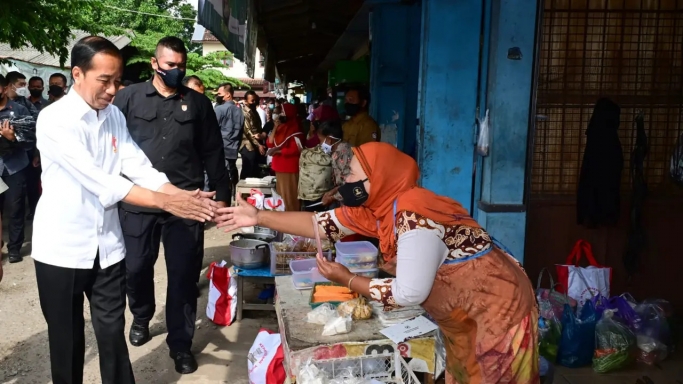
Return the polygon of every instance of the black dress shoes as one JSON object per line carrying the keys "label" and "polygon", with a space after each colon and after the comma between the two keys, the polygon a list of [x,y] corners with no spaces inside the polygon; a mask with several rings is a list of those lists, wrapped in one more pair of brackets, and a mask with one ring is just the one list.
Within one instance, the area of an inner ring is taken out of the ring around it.
{"label": "black dress shoes", "polygon": [[198,369],[198,365],[192,353],[190,352],[176,352],[170,351],[170,357],[174,360],[176,373],[185,374],[189,374],[194,372]]}
{"label": "black dress shoes", "polygon": [[132,345],[138,347],[143,345],[150,340],[149,325],[143,325],[133,322],[129,334],[129,340]]}

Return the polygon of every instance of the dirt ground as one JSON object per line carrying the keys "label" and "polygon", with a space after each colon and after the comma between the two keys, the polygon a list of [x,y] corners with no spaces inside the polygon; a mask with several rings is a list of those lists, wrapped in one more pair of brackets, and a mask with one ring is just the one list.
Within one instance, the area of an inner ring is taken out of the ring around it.
{"label": "dirt ground", "polygon": [[[191,375],[180,375],[175,372],[165,341],[166,334],[164,308],[167,279],[163,254],[161,254],[155,269],[155,281],[157,304],[156,315],[151,324],[152,340],[142,347],[128,346],[137,383],[176,383],[237,384],[248,383],[246,355],[260,327],[277,330],[277,321],[274,313],[246,312],[243,321],[227,327],[219,327],[210,322],[205,315],[208,292],[208,282],[205,276],[206,267],[213,261],[224,259],[229,262],[228,253],[229,235],[215,228],[205,230],[204,274],[200,282],[201,295],[199,299],[196,331],[192,350],[198,359],[199,369]],[[47,327],[40,309],[33,260],[26,256],[23,262],[10,265],[3,254],[4,278],[0,285],[0,384],[51,384],[47,335]],[[100,383],[97,347],[90,321],[89,308],[85,306],[86,330],[85,383]],[[127,310],[126,317],[127,330],[133,318]],[[30,244],[23,250],[26,255],[30,254]],[[30,228],[27,229],[27,240],[30,239]],[[258,293],[258,288],[252,287],[253,293]]]}

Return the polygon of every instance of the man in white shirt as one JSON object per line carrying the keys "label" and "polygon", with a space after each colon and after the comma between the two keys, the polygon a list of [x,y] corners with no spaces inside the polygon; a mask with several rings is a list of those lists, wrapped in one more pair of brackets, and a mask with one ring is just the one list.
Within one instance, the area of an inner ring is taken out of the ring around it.
{"label": "man in white shirt", "polygon": [[213,193],[183,191],[170,184],[167,177],[153,168],[149,160],[130,137],[123,114],[110,104],[120,83],[123,66],[122,56],[116,46],[104,38],[91,36],[81,39],[71,51],[71,63],[74,85],[68,95],[44,109],[37,122],[37,140],[43,164],[42,184],[43,192],[36,211],[33,236],[33,253],[41,308],[48,325],[52,378],[55,384],[82,384],[85,346],[83,309],[84,293],[90,303],[92,320],[100,357],[101,382],[107,384],[126,384],[135,382],[124,335],[126,295],[124,258],[125,248],[116,204],[121,200],[139,206],[162,209],[180,217],[202,221],[211,220],[216,205],[209,198]]}

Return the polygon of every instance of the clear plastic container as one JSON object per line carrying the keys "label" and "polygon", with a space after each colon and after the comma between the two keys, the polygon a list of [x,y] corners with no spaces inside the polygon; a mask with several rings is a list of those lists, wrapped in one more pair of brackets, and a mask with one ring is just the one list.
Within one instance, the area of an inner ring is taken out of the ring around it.
{"label": "clear plastic container", "polygon": [[379,269],[378,268],[375,268],[371,269],[367,269],[349,270],[353,273],[359,276],[360,276],[372,279],[377,278],[377,277],[379,273]]}
{"label": "clear plastic container", "polygon": [[364,269],[373,269],[377,268],[377,258],[378,250],[372,243],[365,241],[361,241],[359,242],[338,242],[335,244],[336,252],[336,261],[339,263],[344,265],[351,270]]}
{"label": "clear plastic container", "polygon": [[316,282],[328,282],[318,271],[316,258],[311,259],[290,260],[290,269],[292,273],[292,281],[296,289],[312,289]]}

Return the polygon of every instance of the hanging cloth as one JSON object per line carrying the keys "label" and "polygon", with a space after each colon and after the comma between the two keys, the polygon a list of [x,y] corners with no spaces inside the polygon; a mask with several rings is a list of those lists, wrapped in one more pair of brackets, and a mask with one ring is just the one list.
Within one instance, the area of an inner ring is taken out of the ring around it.
{"label": "hanging cloth", "polygon": [[636,140],[634,148],[631,154],[630,169],[631,183],[632,191],[628,237],[626,249],[623,258],[623,263],[629,276],[636,272],[640,260],[640,256],[646,245],[646,235],[642,223],[642,211],[647,193],[647,186],[644,175],[644,162],[648,152],[648,139],[644,127],[644,117],[641,111],[635,119],[636,131]]}
{"label": "hanging cloth", "polygon": [[595,105],[586,133],[587,140],[580,175],[577,196],[577,224],[593,228],[601,226],[612,226],[616,224],[620,215],[620,201],[621,175],[623,167],[623,154],[618,132],[620,121],[620,107],[610,99],[602,98]]}

